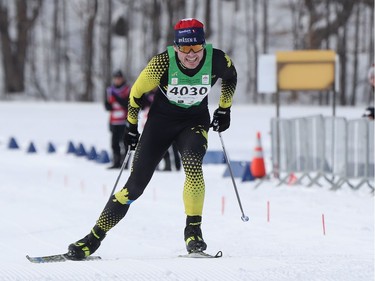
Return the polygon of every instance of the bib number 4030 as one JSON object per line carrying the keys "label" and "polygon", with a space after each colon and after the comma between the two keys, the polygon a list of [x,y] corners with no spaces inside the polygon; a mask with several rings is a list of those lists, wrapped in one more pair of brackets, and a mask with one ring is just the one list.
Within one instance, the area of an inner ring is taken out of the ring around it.
{"label": "bib number 4030", "polygon": [[208,92],[208,88],[206,87],[191,87],[183,86],[181,87],[174,87],[168,92],[175,94],[173,95],[178,95],[182,96],[187,95],[204,95]]}

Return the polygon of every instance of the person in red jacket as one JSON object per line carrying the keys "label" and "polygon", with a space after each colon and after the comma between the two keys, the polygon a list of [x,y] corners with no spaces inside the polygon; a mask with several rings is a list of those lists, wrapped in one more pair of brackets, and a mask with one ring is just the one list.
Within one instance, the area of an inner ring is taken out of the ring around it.
{"label": "person in red jacket", "polygon": [[127,84],[121,69],[113,73],[113,81],[111,86],[106,89],[105,102],[105,109],[110,112],[109,124],[111,135],[111,145],[113,156],[113,164],[108,168],[111,169],[121,168],[124,158],[128,150],[128,145],[124,139],[124,136],[127,123],[126,119],[128,112],[128,104],[130,91],[131,87]]}

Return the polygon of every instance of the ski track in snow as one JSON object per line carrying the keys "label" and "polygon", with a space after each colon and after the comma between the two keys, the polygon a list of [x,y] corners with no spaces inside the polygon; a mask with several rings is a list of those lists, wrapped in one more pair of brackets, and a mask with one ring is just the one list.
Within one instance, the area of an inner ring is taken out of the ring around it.
{"label": "ski track in snow", "polygon": [[[223,257],[216,259],[189,259],[176,257],[184,252],[183,231],[185,220],[182,201],[182,189],[184,177],[182,172],[156,172],[142,197],[132,205],[126,218],[111,230],[96,254],[102,257],[101,261],[51,263],[47,264],[32,264],[25,258],[26,254],[33,256],[53,254],[65,252],[68,244],[86,235],[95,222],[107,200],[119,171],[106,171],[106,165],[94,163],[83,158],[65,154],[68,140],[109,149],[109,135],[106,121],[108,117],[100,105],[17,103],[0,103],[0,281],[33,280],[192,280],[347,281],[369,281],[374,279],[374,214],[373,197],[366,186],[355,192],[346,187],[334,193],[328,187],[282,186],[277,188],[275,179],[254,188],[255,182],[242,182],[236,179],[245,213],[251,219],[246,224],[240,220],[241,215],[230,178],[222,178],[226,165],[204,165],[206,196],[202,229],[208,248],[207,253],[215,254],[219,250],[223,250]],[[250,160],[257,130],[262,131],[265,160],[269,159],[269,119],[275,108],[238,106],[233,108],[234,120],[229,132],[222,133],[231,159]],[[299,116],[312,115],[325,110],[296,107],[288,110],[288,114]],[[8,138],[15,136],[22,148],[16,151],[7,149]],[[220,140],[210,131],[209,149],[220,150]],[[47,141],[54,141],[58,149],[57,154],[46,154],[45,149]],[[343,112],[349,116],[360,116],[362,110],[339,109],[337,113]],[[27,154],[26,149],[30,141],[34,142],[39,153]],[[326,236],[322,232],[321,216],[324,212],[326,220]],[[266,202],[270,202],[270,223],[266,218]],[[124,170],[119,187],[124,184],[129,172]],[[223,196],[225,200],[224,214],[221,213]],[[258,120],[250,127],[249,120]]]}
{"label": "ski track in snow", "polygon": [[320,280],[325,281],[348,280],[348,274],[353,276],[352,271],[356,271],[355,280],[370,280],[371,266],[363,267],[364,260],[354,260],[344,257],[321,258],[315,262],[310,259],[301,259],[297,262],[295,258],[285,257],[281,260],[270,257],[256,257],[252,258],[240,257],[236,258],[230,257],[224,257],[219,260],[188,260],[180,261],[181,258],[171,258],[151,259],[146,257],[142,259],[135,259],[129,258],[109,260],[84,262],[67,262],[63,263],[23,265],[19,264],[2,264],[2,271],[0,280]]}

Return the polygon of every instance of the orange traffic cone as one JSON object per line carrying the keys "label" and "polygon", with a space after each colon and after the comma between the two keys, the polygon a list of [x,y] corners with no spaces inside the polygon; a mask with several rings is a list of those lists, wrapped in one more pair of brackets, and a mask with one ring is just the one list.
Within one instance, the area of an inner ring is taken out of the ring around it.
{"label": "orange traffic cone", "polygon": [[264,160],[263,155],[263,151],[261,143],[261,136],[260,132],[257,132],[257,144],[254,150],[254,154],[250,167],[251,174],[256,178],[261,178],[266,176],[266,172]]}
{"label": "orange traffic cone", "polygon": [[290,185],[294,185],[297,181],[298,179],[296,175],[292,172],[289,176],[287,184]]}

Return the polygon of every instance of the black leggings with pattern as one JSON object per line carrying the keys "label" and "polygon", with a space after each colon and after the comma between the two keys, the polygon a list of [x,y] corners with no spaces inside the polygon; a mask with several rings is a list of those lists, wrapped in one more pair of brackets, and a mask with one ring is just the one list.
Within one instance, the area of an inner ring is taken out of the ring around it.
{"label": "black leggings with pattern", "polygon": [[142,194],[149,182],[158,164],[169,147],[175,141],[181,156],[182,163],[185,174],[185,180],[183,194],[186,215],[191,216],[201,216],[203,207],[205,190],[202,167],[202,161],[207,149],[207,134],[209,127],[209,115],[208,111],[193,117],[172,118],[166,115],[155,113],[149,116],[138,144],[134,155],[131,173],[129,178],[124,186],[121,190],[114,194],[105,207],[97,222],[97,226],[106,231],[107,231],[117,224],[126,214],[130,204]]}

